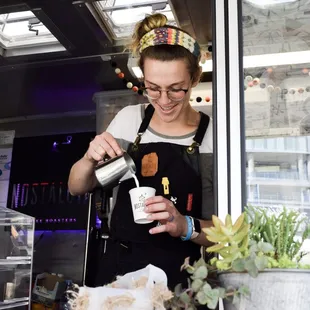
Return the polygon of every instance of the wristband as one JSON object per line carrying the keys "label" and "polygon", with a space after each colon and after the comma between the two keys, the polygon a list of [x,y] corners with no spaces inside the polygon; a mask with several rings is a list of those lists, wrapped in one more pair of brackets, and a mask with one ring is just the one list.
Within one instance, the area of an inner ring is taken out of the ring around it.
{"label": "wristband", "polygon": [[187,222],[187,233],[185,237],[181,236],[181,240],[183,241],[187,241],[190,240],[190,239],[192,235],[193,229],[193,225],[191,220],[189,216],[185,216],[185,218]]}

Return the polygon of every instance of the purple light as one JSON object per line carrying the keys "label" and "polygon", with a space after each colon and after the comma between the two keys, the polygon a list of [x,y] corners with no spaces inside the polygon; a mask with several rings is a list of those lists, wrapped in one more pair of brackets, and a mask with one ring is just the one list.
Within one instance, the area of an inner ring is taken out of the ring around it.
{"label": "purple light", "polygon": [[68,136],[66,137],[67,141],[61,143],[64,144],[71,144],[72,138],[72,136]]}
{"label": "purple light", "polygon": [[57,148],[57,147],[59,144],[66,145],[71,144],[72,140],[72,136],[67,136],[66,139],[66,141],[60,142],[54,141],[52,149],[52,151],[58,151]]}
{"label": "purple light", "polygon": [[[57,233],[84,233],[85,235],[86,231],[87,230],[63,230],[59,229],[61,230],[57,230]],[[42,233],[51,234],[55,233],[55,230],[36,230],[35,233],[35,235],[41,235]]]}
{"label": "purple light", "polygon": [[53,144],[52,148],[52,152],[58,152],[57,147],[58,143],[55,141]]}
{"label": "purple light", "polygon": [[100,228],[101,226],[101,221],[96,213],[96,228]]}
{"label": "purple light", "polygon": [[21,201],[21,206],[24,206],[25,190],[25,187],[23,186],[22,186]]}
{"label": "purple light", "polygon": [[16,193],[17,200],[16,198],[15,203],[15,207],[17,210],[18,206],[18,200],[20,196],[20,184],[17,184]]}

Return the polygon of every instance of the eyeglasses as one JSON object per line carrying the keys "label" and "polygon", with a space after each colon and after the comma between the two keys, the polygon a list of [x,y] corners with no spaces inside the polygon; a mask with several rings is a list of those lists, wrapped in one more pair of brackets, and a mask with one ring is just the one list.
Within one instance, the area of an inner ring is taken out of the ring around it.
{"label": "eyeglasses", "polygon": [[160,98],[162,93],[162,92],[166,92],[169,99],[173,101],[179,101],[183,100],[185,96],[189,89],[179,89],[163,90],[151,88],[143,88],[143,94],[147,97],[152,100],[156,100]]}

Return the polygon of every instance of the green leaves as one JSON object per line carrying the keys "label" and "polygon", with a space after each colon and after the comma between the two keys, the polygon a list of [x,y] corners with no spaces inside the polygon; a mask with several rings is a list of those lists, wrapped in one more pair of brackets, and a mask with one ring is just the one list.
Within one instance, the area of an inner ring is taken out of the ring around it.
{"label": "green leaves", "polygon": [[228,214],[225,219],[225,224],[217,217],[213,215],[212,219],[214,227],[207,228],[202,230],[206,233],[206,238],[210,241],[215,243],[215,244],[207,248],[207,252],[218,253],[222,259],[212,261],[219,270],[228,270],[232,268],[232,263],[237,259],[242,257],[246,257],[248,250],[248,244],[249,238],[248,238],[250,226],[246,221],[245,215],[243,212],[238,218],[235,223],[233,223],[230,215]]}
{"label": "green leaves", "polygon": [[169,300],[168,308],[175,309],[190,309],[195,310],[197,305],[206,305],[210,309],[216,309],[220,298],[227,298],[236,294],[240,294],[240,292],[235,289],[230,288],[226,290],[225,288],[217,287],[212,287],[209,282],[207,278],[210,272],[214,271],[214,267],[207,264],[204,259],[200,259],[191,266],[189,262],[189,258],[186,258],[182,266],[181,270],[186,270],[189,274],[188,283],[189,281],[188,288],[183,289],[181,284],[179,284],[175,287],[173,300]]}
{"label": "green leaves", "polygon": [[271,252],[274,251],[274,247],[269,243],[261,241],[257,244],[258,251],[260,251],[266,254]]}
{"label": "green leaves", "polygon": [[308,224],[304,230],[303,234],[302,235],[302,240],[305,240],[310,237],[310,224]]}
{"label": "green leaves", "polygon": [[260,256],[262,257],[256,257],[255,260],[255,264],[256,268],[260,271],[262,271],[268,267],[268,258],[264,256]]}
{"label": "green leaves", "polygon": [[212,289],[211,286],[207,283],[206,283],[197,294],[197,299],[200,305],[208,305],[206,306],[210,309],[215,309],[217,306],[220,296],[226,296],[223,290],[216,289],[218,288]]}
{"label": "green leaves", "polygon": [[208,308],[211,309],[215,309],[217,306],[219,299],[219,290],[217,289],[212,289],[214,290],[210,290],[207,294],[208,298],[209,298],[207,304]]}
{"label": "green leaves", "polygon": [[195,270],[193,275],[192,278],[193,279],[204,279],[206,278],[208,274],[208,270],[206,266],[201,266],[199,267]]}
{"label": "green leaves", "polygon": [[197,293],[203,285],[205,283],[200,279],[195,279],[192,283],[192,285],[191,286],[194,292]]}
{"label": "green leaves", "polygon": [[181,292],[180,299],[184,304],[188,304],[192,301],[191,300],[188,294],[186,293],[188,292],[183,292],[182,294]]}
{"label": "green leaves", "polygon": [[238,293],[241,295],[245,296],[249,296],[250,294],[249,288],[245,286],[241,286],[238,290]]}
{"label": "green leaves", "polygon": [[231,216],[227,215],[224,222],[214,215],[212,219],[214,227],[203,228],[207,239],[215,244],[207,248],[207,252],[218,254],[210,260],[210,266],[202,258],[196,262],[191,266],[188,257],[182,266],[181,270],[185,270],[189,273],[188,282],[188,287],[184,289],[180,286],[176,287],[171,309],[182,309],[195,310],[197,305],[205,305],[210,309],[216,309],[220,298],[228,298],[238,305],[242,297],[250,294],[248,288],[243,286],[235,288],[227,288],[215,287],[212,283],[208,281],[208,277],[211,271],[218,270],[224,271],[229,270],[236,272],[246,272],[253,277],[257,277],[260,272],[267,268],[310,268],[309,265],[301,265],[301,259],[304,254],[300,250],[303,244],[304,240],[310,236],[310,225],[306,222],[306,218],[300,215],[297,211],[284,209],[279,212],[276,212],[261,208],[251,206],[246,208],[244,213],[233,223]]}
{"label": "green leaves", "polygon": [[174,293],[176,296],[180,296],[182,292],[182,285],[180,284],[178,284],[175,286]]}
{"label": "green leaves", "polygon": [[202,287],[202,291],[207,295],[209,291],[210,292],[212,290],[211,286],[207,283]]}
{"label": "green leaves", "polygon": [[243,259],[238,259],[234,261],[233,260],[232,266],[232,270],[236,272],[241,272],[245,271],[245,260]]}
{"label": "green leaves", "polygon": [[197,299],[200,305],[206,305],[208,301],[208,297],[207,296],[203,291],[199,291],[197,294]]}
{"label": "green leaves", "polygon": [[255,263],[255,259],[248,259],[245,263],[245,268],[250,275],[255,278],[258,276],[258,269]]}
{"label": "green leaves", "polygon": [[268,256],[265,255],[265,253],[271,253],[269,252],[273,250],[273,248],[270,244],[262,242],[256,243],[255,241],[251,241],[250,251],[250,255],[248,256],[249,257],[236,259],[232,264],[232,270],[236,272],[242,272],[246,271],[253,277],[257,277],[259,271],[263,271],[264,269],[268,268],[269,264]]}
{"label": "green leaves", "polygon": [[[280,259],[284,257],[286,258],[286,262],[280,264],[285,268],[291,268],[293,262],[295,262],[298,258],[298,253],[299,253],[304,241],[310,236],[310,225],[306,216],[293,209],[287,209],[285,208],[274,211],[258,207],[249,206],[244,209],[251,226],[249,233],[250,240],[256,241],[258,245],[258,250],[251,248],[250,251],[258,252],[262,252],[267,256],[273,258],[280,263]],[[273,261],[269,266],[277,267]],[[301,236],[301,238],[296,238],[297,236]]]}

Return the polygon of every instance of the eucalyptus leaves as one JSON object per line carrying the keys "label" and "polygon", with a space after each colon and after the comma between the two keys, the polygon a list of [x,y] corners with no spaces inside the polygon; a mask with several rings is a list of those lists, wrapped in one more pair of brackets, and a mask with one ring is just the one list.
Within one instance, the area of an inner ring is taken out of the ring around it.
{"label": "eucalyptus leaves", "polygon": [[181,285],[176,286],[174,294],[174,298],[170,301],[169,309],[175,310],[180,309],[195,310],[197,305],[206,305],[210,309],[216,309],[220,298],[233,298],[233,302],[237,302],[240,295],[248,295],[249,293],[246,287],[241,287],[237,289],[233,289],[226,290],[223,288],[216,286],[214,282],[212,286],[212,278],[208,280],[209,274],[215,271],[215,269],[207,265],[202,258],[193,264],[193,266],[189,264],[189,258],[187,258],[182,266],[182,270],[186,270],[190,274],[190,278],[188,280],[189,284],[187,289],[182,289]]}

